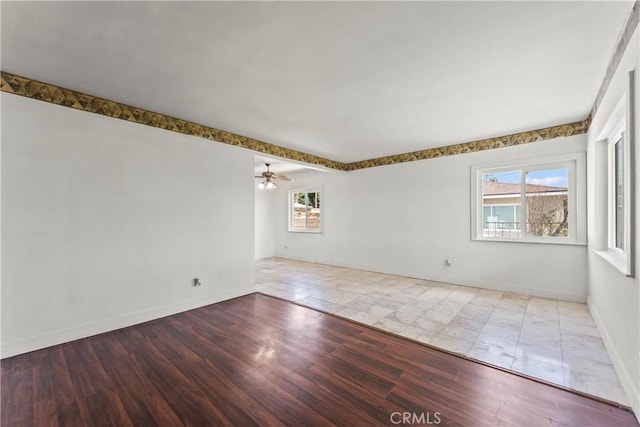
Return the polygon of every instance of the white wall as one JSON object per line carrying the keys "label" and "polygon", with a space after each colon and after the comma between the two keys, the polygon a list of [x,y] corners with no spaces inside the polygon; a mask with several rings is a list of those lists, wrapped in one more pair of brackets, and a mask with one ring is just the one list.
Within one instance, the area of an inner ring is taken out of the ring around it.
{"label": "white wall", "polygon": [[[254,229],[253,153],[218,143],[2,93],[2,285],[1,289],[2,353],[5,357],[208,304],[254,291],[253,247]],[[191,283],[193,277],[201,278],[203,286],[195,288]]]}
{"label": "white wall", "polygon": [[255,259],[260,259],[274,256],[275,242],[275,214],[274,210],[275,206],[275,191],[271,190],[259,190],[254,182],[255,194]]}
{"label": "white wall", "polygon": [[[606,150],[602,151],[602,144],[596,144],[609,117],[620,99],[626,92],[629,71],[636,68],[636,122],[640,123],[638,112],[640,96],[638,76],[639,52],[638,32],[636,31],[601,105],[593,119],[588,136],[588,186],[591,197],[588,204],[589,240],[588,263],[589,270],[588,281],[589,307],[595,319],[618,374],[636,414],[640,414],[640,282],[637,278],[628,278],[594,251],[601,249],[603,238],[606,242],[607,223],[606,212],[606,184],[607,180],[606,163]],[[636,210],[635,220],[636,226],[636,242],[640,242],[640,228],[637,224],[640,210]],[[636,170],[635,189],[640,188],[640,175]],[[639,151],[636,144],[636,167],[640,164]],[[636,268],[640,268],[640,257],[637,253],[635,258]],[[636,128],[636,143],[640,138]],[[636,189],[636,200],[640,200]]]}
{"label": "white wall", "polygon": [[[324,234],[287,233],[287,205],[285,188],[278,189],[276,236],[276,256],[481,287],[584,302],[586,298],[586,246],[470,241],[470,166],[506,160],[516,161],[561,153],[586,151],[586,135],[571,137],[507,148],[360,170],[348,174],[313,172],[295,175],[295,182],[288,188],[298,188],[323,186],[322,211],[324,226]],[[445,267],[444,259],[452,259],[452,267]]]}

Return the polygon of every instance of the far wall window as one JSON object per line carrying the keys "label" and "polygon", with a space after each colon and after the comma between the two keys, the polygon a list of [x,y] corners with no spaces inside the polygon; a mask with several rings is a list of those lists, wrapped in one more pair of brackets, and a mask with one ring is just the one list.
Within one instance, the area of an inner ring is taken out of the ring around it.
{"label": "far wall window", "polygon": [[322,232],[321,213],[321,192],[316,189],[311,190],[297,190],[289,192],[289,231],[298,232]]}
{"label": "far wall window", "polygon": [[584,191],[583,186],[577,187],[577,169],[584,170],[584,155],[566,155],[567,160],[558,160],[514,166],[503,166],[482,168],[478,167],[472,168],[474,194],[472,202],[474,206],[472,214],[474,217],[472,239],[477,240],[493,240],[568,243],[583,243],[584,212],[577,212],[577,202],[579,191]]}
{"label": "far wall window", "polygon": [[569,167],[562,168],[526,170],[520,169],[501,171],[488,171],[482,174],[483,237],[496,237],[519,238],[524,236],[547,237],[569,237],[569,211],[568,207],[569,185]]}

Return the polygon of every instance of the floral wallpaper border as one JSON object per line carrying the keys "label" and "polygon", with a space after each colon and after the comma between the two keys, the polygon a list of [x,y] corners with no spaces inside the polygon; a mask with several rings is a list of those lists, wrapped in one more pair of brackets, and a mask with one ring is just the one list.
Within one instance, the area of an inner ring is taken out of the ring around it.
{"label": "floral wallpaper border", "polygon": [[0,90],[9,93],[76,109],[184,134],[196,136],[213,141],[227,144],[274,156],[343,171],[351,171],[366,168],[488,150],[586,133],[590,124],[590,117],[582,121],[508,135],[422,150],[349,163],[344,163],[286,148],[229,132],[108,100],[2,71],[0,75]]}
{"label": "floral wallpaper border", "polygon": [[76,109],[184,134],[191,135],[214,141],[244,148],[263,153],[316,165],[322,165],[330,168],[342,170],[344,164],[317,156],[282,147],[222,130],[138,108],[42,82],[1,71],[0,90],[5,92]]}
{"label": "floral wallpaper border", "polygon": [[590,115],[590,117],[594,117],[597,111],[619,65],[634,32],[640,21],[640,0],[636,0],[628,16],[618,39],[604,77],[594,102]]}

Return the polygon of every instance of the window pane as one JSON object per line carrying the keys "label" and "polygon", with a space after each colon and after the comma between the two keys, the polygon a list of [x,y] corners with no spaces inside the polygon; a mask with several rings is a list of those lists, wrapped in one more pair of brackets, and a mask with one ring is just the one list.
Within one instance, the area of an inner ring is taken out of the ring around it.
{"label": "window pane", "polygon": [[320,214],[320,192],[300,191],[295,192],[290,192],[290,231],[321,231]]}
{"label": "window pane", "polygon": [[568,186],[569,169],[565,168],[551,169],[531,171],[526,173],[527,235],[532,236],[557,237],[569,237]]}
{"label": "window pane", "polygon": [[489,217],[492,216],[491,211],[492,213],[491,206],[483,206],[483,220],[484,228],[487,228],[486,225],[489,221]]}
{"label": "window pane", "polygon": [[624,249],[624,159],[623,142],[621,138],[614,145],[614,165],[615,187],[614,192],[615,208],[614,212],[615,218],[615,246],[620,249]]}
{"label": "window pane", "polygon": [[521,237],[521,219],[520,215],[521,197],[521,171],[517,170],[503,172],[482,174],[483,227],[483,237]]}
{"label": "window pane", "polygon": [[307,193],[307,229],[316,231],[320,229],[320,192],[313,192],[311,193]]}
{"label": "window pane", "polygon": [[515,210],[513,205],[507,205],[503,206],[496,206],[494,209],[494,215],[497,219],[499,228],[508,229],[516,228],[517,219],[515,217]]}
{"label": "window pane", "polygon": [[304,231],[306,227],[306,212],[305,197],[305,193],[301,192],[291,192],[292,197],[291,204],[291,216],[292,214],[291,223],[291,229],[294,231]]}

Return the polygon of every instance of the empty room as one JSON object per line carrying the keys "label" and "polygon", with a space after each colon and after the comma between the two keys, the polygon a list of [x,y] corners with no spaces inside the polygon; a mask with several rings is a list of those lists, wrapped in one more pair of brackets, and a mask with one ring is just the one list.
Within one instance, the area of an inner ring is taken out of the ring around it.
{"label": "empty room", "polygon": [[640,411],[640,291],[636,191],[640,105],[640,1],[424,1],[400,2],[162,1],[0,1],[1,284],[0,289],[0,425],[5,426],[308,426],[439,425],[464,426],[638,426]]}

